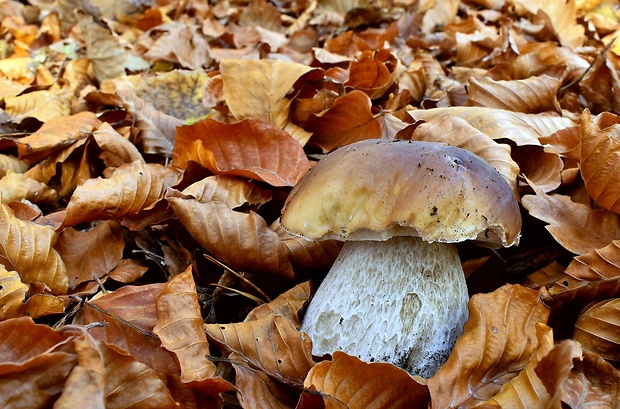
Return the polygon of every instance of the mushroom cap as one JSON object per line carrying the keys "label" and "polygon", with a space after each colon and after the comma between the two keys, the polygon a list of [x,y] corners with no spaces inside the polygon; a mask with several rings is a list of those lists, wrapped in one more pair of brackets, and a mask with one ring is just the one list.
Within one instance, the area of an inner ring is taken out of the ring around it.
{"label": "mushroom cap", "polygon": [[521,226],[521,216],[517,200],[509,185],[496,170],[485,161],[467,150],[434,142],[391,140],[364,140],[338,149],[324,157],[299,181],[290,194],[282,210],[281,223],[288,232],[313,240],[386,240],[395,236],[417,236],[428,242],[457,242],[471,239],[490,248],[518,244]]}

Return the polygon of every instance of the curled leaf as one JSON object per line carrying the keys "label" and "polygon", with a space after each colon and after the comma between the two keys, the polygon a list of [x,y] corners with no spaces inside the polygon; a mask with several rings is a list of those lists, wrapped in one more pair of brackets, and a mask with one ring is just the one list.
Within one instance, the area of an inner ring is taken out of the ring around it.
{"label": "curled leaf", "polygon": [[602,357],[608,360],[615,361],[620,361],[620,298],[613,298],[607,300],[592,304],[582,311],[575,325],[573,338],[582,344],[584,348],[597,353]]}

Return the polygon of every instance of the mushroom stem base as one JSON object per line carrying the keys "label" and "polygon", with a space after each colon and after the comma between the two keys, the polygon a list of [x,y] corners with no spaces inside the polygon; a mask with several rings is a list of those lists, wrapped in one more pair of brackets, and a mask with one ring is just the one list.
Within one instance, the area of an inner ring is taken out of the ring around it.
{"label": "mushroom stem base", "polygon": [[313,339],[313,354],[320,355],[340,350],[368,361],[380,361],[393,363],[413,374],[428,378],[432,376],[448,357],[456,340],[461,333],[468,315],[467,304],[469,298],[461,263],[454,245],[443,243],[427,243],[416,237],[395,237],[385,241],[346,242],[338,258],[310,303],[301,327]]}

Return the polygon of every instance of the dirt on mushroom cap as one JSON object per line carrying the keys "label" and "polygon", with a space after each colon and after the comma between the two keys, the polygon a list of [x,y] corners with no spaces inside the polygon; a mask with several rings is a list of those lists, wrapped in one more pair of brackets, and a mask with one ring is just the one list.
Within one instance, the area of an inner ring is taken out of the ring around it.
{"label": "dirt on mushroom cap", "polygon": [[283,225],[289,232],[314,240],[332,239],[349,240],[386,240],[391,237],[409,235],[418,236],[429,242],[458,242],[473,239],[489,247],[509,246],[518,243],[521,221],[517,200],[509,186],[494,168],[473,153],[459,148],[430,142],[388,140],[364,140],[339,149],[329,154],[308,172],[296,185],[284,206],[281,220]]}

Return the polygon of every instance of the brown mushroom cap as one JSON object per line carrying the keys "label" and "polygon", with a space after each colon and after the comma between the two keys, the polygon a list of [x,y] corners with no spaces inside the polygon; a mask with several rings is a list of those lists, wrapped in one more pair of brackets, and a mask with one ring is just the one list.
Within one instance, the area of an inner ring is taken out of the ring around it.
{"label": "brown mushroom cap", "polygon": [[395,236],[417,236],[428,242],[455,242],[473,240],[490,247],[508,246],[518,244],[521,225],[521,217],[517,201],[510,187],[497,171],[481,158],[466,150],[437,143],[414,141],[388,140],[365,140],[341,148],[329,154],[315,165],[297,184],[285,203],[281,219],[282,224],[289,232],[314,240],[336,239],[345,240],[386,240]]}

